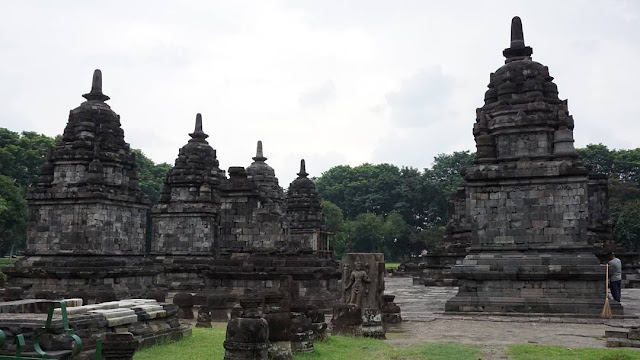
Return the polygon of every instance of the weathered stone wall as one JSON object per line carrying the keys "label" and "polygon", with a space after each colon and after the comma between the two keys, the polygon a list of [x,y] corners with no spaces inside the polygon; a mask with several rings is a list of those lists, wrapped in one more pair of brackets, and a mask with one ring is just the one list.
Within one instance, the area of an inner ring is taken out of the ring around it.
{"label": "weathered stone wall", "polygon": [[49,255],[66,253],[79,255],[84,254],[142,254],[145,250],[145,235],[148,209],[144,206],[136,206],[108,201],[95,201],[82,200],[78,201],[66,201],[48,202],[31,201],[29,209],[30,214],[27,233],[27,254]]}
{"label": "weathered stone wall", "polygon": [[280,249],[286,246],[286,239],[287,225],[283,210],[278,205],[262,197],[257,189],[257,185],[247,177],[246,171],[240,167],[231,167],[229,171],[230,179],[223,183],[221,200],[220,245],[220,252],[247,251],[270,249]]}
{"label": "weathered stone wall", "polygon": [[[471,252],[459,263],[452,267],[452,274],[459,279],[459,293],[446,303],[446,311],[525,312],[574,313],[597,316],[603,307],[604,270],[593,253],[594,237],[588,230],[590,199],[587,170],[583,165],[573,144],[574,121],[568,110],[567,102],[559,99],[557,89],[547,67],[531,59],[532,49],[524,44],[520,18],[512,19],[511,46],[504,50],[505,64],[492,74],[484,99],[484,107],[477,109],[474,132],[477,148],[476,163],[464,169],[466,208],[471,225]],[[622,312],[618,303],[612,305],[614,312]]]}
{"label": "weathered stone wall", "polygon": [[217,216],[205,213],[178,213],[180,214],[167,215],[155,214],[152,223],[154,238],[153,236],[152,249],[152,253],[166,253],[176,255],[193,255],[214,254],[216,247],[215,239],[218,239],[219,230]]}
{"label": "weathered stone wall", "polygon": [[493,246],[510,245],[535,246],[544,244],[567,245],[582,242],[586,236],[586,224],[588,215],[587,202],[587,186],[585,181],[573,182],[567,179],[559,183],[544,183],[532,184],[516,183],[512,185],[504,184],[497,186],[469,186],[469,216],[474,219],[472,223],[473,243]]}
{"label": "weathered stone wall", "polygon": [[218,245],[219,234],[220,184],[225,178],[223,172],[218,168],[219,163],[216,157],[216,152],[206,141],[207,136],[202,129],[202,116],[197,113],[194,133],[189,134],[191,138],[180,150],[174,167],[168,172],[159,202],[152,208],[152,237],[151,252],[155,254],[186,254],[197,255],[214,254]]}

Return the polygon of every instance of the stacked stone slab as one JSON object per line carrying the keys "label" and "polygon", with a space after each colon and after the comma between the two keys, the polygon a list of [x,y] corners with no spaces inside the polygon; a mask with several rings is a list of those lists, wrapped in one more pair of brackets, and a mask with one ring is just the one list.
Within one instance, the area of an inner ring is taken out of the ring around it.
{"label": "stacked stone slab", "polygon": [[[82,340],[83,344],[83,353],[79,354],[77,358],[93,358],[92,353],[95,349],[97,340],[101,338],[105,341],[114,334],[128,333],[132,334],[136,346],[132,343],[121,347],[121,350],[135,351],[136,347],[148,347],[156,344],[180,339],[191,334],[189,326],[180,324],[177,316],[178,310],[175,305],[162,303],[147,299],[134,299],[82,306],[80,301],[73,299],[67,302],[67,309],[69,325]],[[23,334],[26,339],[27,347],[22,350],[26,352],[32,351],[33,335],[42,328],[47,318],[46,313],[42,313],[39,308],[43,301],[38,299],[31,299],[16,302],[0,303],[0,311],[3,315],[0,319],[0,328],[7,334],[6,348],[1,351],[1,355],[15,354],[14,337],[19,334]],[[60,309],[55,309],[52,325],[52,336],[44,336],[40,338],[41,343],[46,349],[55,350],[62,350],[69,349],[71,342],[70,338],[63,333],[63,324]],[[115,347],[110,347],[109,351],[117,352]]]}
{"label": "stacked stone slab", "polygon": [[[532,48],[525,46],[520,19],[516,17],[512,22],[510,47],[504,50],[505,64],[491,75],[484,106],[478,110],[474,132],[477,148],[476,163],[464,169],[466,214],[471,224],[471,253],[458,265],[453,266],[452,272],[459,280],[459,293],[446,303],[446,311],[463,312],[525,312],[599,314],[603,307],[605,270],[593,254],[594,234],[588,231],[589,192],[588,173],[573,146],[574,119],[568,113],[567,102],[558,99],[558,91],[547,68],[531,59]],[[613,304],[614,312],[621,312],[620,304]]]}
{"label": "stacked stone slab", "polygon": [[321,205],[321,199],[316,190],[314,182],[308,178],[304,159],[302,159],[298,176],[290,185],[287,192],[286,201],[287,214],[290,220],[290,238],[291,246],[303,249],[311,249],[315,251],[327,251],[326,232],[322,232],[322,223],[323,217]]}
{"label": "stacked stone slab", "polygon": [[47,290],[59,294],[66,294],[80,287],[94,298],[97,291],[111,291],[118,294],[142,296],[145,290],[152,282],[154,271],[146,267],[150,262],[141,257],[146,251],[147,214],[149,202],[138,187],[134,156],[125,140],[119,117],[105,102],[110,98],[102,93],[102,76],[100,70],[95,70],[93,77],[91,92],[82,96],[87,100],[71,111],[61,139],[48,153],[37,184],[28,192],[29,216],[25,257],[13,268],[7,270],[12,286],[20,286],[26,290],[25,296],[33,296],[37,291]]}
{"label": "stacked stone slab", "polygon": [[630,328],[622,328],[613,330],[609,330],[605,331],[606,345],[608,347],[629,347],[640,348],[640,326],[633,326]]}
{"label": "stacked stone slab", "polygon": [[180,150],[174,166],[167,175],[159,202],[153,207],[152,214],[153,233],[152,248],[152,253],[157,254],[188,255],[212,255],[216,249],[219,232],[219,218],[220,200],[219,187],[224,175],[220,169],[215,150],[205,140],[209,136],[202,131],[202,116],[197,113],[194,133],[189,134],[191,138]]}

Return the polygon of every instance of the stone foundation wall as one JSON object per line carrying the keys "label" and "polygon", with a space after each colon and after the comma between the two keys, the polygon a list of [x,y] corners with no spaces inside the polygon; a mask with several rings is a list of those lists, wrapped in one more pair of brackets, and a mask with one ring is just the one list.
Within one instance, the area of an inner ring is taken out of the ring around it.
{"label": "stone foundation wall", "polygon": [[121,204],[109,201],[59,201],[55,203],[38,202],[32,201],[30,205],[30,217],[27,234],[27,254],[49,255],[62,253],[111,255],[116,254],[142,254],[145,250],[145,235],[147,223],[147,213],[148,209],[141,205]]}

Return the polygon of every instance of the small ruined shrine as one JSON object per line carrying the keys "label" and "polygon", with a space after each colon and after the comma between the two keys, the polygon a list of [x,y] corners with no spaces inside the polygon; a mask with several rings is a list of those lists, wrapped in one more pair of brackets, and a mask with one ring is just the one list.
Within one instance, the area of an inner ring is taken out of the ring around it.
{"label": "small ruined shrine", "polygon": [[[491,75],[484,106],[478,109],[474,132],[477,149],[476,162],[464,170],[464,187],[465,211],[470,227],[471,251],[461,263],[452,267],[452,274],[459,279],[459,293],[446,303],[446,312],[518,312],[563,313],[597,315],[602,310],[605,292],[605,269],[593,253],[593,246],[598,236],[589,224],[589,176],[573,145],[574,120],[568,111],[567,101],[558,99],[558,91],[546,66],[532,60],[532,48],[525,45],[520,17],[512,19],[510,47],[504,50],[505,64]],[[622,311],[618,303],[612,305],[614,313]]]}
{"label": "small ruined shrine", "polygon": [[[150,263],[141,257],[146,252],[147,218],[149,202],[138,187],[135,158],[124,138],[119,116],[105,103],[110,98],[102,92],[102,73],[97,69],[93,75],[91,91],[82,96],[87,100],[71,111],[61,139],[48,153],[37,184],[28,192],[29,217],[25,255],[15,266],[6,269],[10,286],[19,287],[28,292],[30,297],[39,292],[74,294],[91,292],[95,298],[108,289],[113,294],[124,296],[132,293],[138,295],[145,281],[151,282],[148,271],[143,268]],[[121,280],[116,284],[114,278]]]}
{"label": "small ruined shrine", "polygon": [[329,253],[327,233],[322,224],[323,216],[321,204],[321,199],[316,190],[315,183],[309,179],[306,170],[305,159],[300,160],[300,170],[297,177],[289,186],[286,198],[286,202],[287,214],[290,220],[290,233],[292,246],[305,249],[310,249],[321,254],[325,254]]}
{"label": "small ruined shrine", "polygon": [[188,135],[192,138],[180,150],[174,166],[168,173],[158,203],[152,208],[152,231],[151,252],[155,254],[210,255],[214,253],[219,236],[220,212],[220,206],[221,202],[219,190],[221,181],[226,180],[224,174],[219,168],[219,163],[216,157],[216,151],[207,142],[208,135],[203,132],[201,114],[197,114],[194,132]]}

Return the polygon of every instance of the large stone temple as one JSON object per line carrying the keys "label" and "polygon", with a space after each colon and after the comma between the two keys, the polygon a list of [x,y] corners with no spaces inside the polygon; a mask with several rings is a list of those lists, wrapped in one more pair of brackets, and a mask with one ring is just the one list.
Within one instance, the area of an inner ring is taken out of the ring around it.
{"label": "large stone temple", "polygon": [[[469,252],[462,262],[452,267],[452,272],[459,282],[459,293],[446,303],[446,312],[521,312],[599,314],[603,306],[605,294],[605,269],[592,252],[599,233],[608,231],[598,226],[606,211],[598,212],[597,187],[590,187],[588,171],[580,160],[573,143],[574,120],[568,111],[567,101],[558,99],[558,90],[546,66],[532,60],[532,48],[525,45],[521,21],[516,16],[512,21],[510,47],[504,50],[505,64],[492,74],[484,99],[484,106],[478,109],[473,131],[477,148],[476,162],[464,170],[463,207],[458,206],[453,210],[464,211],[463,217],[468,224]],[[615,302],[613,312],[621,312],[621,307]]]}
{"label": "large stone temple", "polygon": [[249,167],[230,167],[228,176],[219,167],[216,150],[208,143],[201,114],[196,115],[195,128],[186,144],[179,150],[175,165],[167,174],[159,202],[152,207],[138,187],[134,155],[125,141],[119,117],[105,102],[110,98],[102,93],[102,74],[95,70],[91,92],[85,95],[86,101],[71,112],[62,139],[49,152],[38,183],[28,194],[29,216],[26,254],[14,267],[6,268],[10,287],[24,291],[24,297],[63,297],[76,296],[95,301],[117,298],[140,297],[153,290],[240,295],[248,288],[260,291],[276,290],[284,283],[297,289],[300,301],[329,308],[339,296],[337,282],[341,275],[336,262],[330,255],[326,229],[323,224],[319,196],[312,181],[308,179],[304,164],[286,196],[262,151],[262,143],[258,142],[257,153]]}

